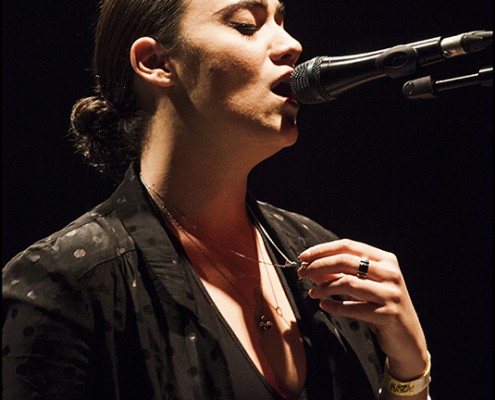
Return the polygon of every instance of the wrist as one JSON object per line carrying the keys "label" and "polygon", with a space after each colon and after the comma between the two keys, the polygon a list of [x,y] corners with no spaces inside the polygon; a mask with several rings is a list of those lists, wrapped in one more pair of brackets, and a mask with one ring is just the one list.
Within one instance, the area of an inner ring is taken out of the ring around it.
{"label": "wrist", "polygon": [[402,381],[411,381],[416,379],[423,375],[425,371],[427,371],[430,366],[430,355],[427,348],[421,350],[419,353],[415,351],[407,354],[401,354],[399,358],[392,356],[387,356],[385,362],[385,367],[389,374],[397,380]]}
{"label": "wrist", "polygon": [[403,396],[413,396],[422,392],[427,389],[431,381],[430,371],[431,369],[431,357],[428,351],[427,366],[421,375],[414,379],[406,380],[398,380],[390,373],[388,357],[386,360],[385,365],[385,371],[381,391],[386,391],[396,396],[402,397]]}

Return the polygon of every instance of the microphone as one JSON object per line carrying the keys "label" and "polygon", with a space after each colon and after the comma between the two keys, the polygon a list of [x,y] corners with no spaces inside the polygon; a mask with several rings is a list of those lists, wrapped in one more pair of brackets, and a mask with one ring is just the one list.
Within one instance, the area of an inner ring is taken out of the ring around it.
{"label": "microphone", "polygon": [[290,84],[293,98],[303,104],[314,104],[327,102],[333,100],[339,95],[357,86],[376,79],[386,77],[397,78],[411,74],[423,67],[455,57],[483,50],[492,45],[493,32],[478,30],[464,33],[449,37],[442,36],[370,52],[344,56],[318,56],[298,65],[292,73]]}

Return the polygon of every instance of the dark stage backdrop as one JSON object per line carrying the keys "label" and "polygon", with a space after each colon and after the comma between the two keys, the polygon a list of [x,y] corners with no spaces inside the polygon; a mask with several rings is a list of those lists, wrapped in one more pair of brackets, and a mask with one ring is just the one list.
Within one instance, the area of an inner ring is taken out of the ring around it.
{"label": "dark stage backdrop", "polygon": [[[302,107],[300,114],[300,138],[297,144],[258,166],[251,176],[250,189],[261,199],[314,218],[341,236],[357,239],[393,252],[397,255],[428,338],[433,362],[432,400],[492,399],[493,335],[492,279],[493,259],[492,214],[493,110],[492,89],[479,86],[453,90],[434,100],[414,101],[403,97],[401,87],[404,80],[381,79],[353,89],[330,103]],[[3,10],[3,172],[2,214],[3,228],[2,259],[3,263],[34,241],[48,235],[105,198],[114,188],[74,155],[67,133],[70,108],[76,99],[90,94],[91,81],[89,72],[95,5],[95,0],[7,0],[2,2]],[[492,0],[474,0],[466,2],[378,0],[288,1],[286,27],[304,46],[301,62],[318,55],[340,55],[360,53],[438,36],[450,36],[473,30],[492,30]],[[439,79],[474,73],[482,67],[492,65],[491,49],[473,55],[455,58],[425,70],[413,77],[429,75]]]}

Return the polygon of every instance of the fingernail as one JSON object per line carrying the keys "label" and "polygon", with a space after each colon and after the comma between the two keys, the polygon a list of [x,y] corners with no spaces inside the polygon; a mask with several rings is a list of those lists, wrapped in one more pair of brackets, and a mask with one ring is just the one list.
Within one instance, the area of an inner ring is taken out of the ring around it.
{"label": "fingernail", "polygon": [[310,255],[310,251],[311,253],[310,249],[307,249],[303,251],[299,256],[300,259],[309,257]]}
{"label": "fingernail", "polygon": [[301,266],[297,269],[297,272],[299,276],[303,276],[305,274],[308,264],[303,262],[302,264],[301,262]]}

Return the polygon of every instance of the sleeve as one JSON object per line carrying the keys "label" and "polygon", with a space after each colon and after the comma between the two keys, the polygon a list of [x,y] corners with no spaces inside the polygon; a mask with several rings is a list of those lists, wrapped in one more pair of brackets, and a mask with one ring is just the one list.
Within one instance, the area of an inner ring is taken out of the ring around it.
{"label": "sleeve", "polygon": [[61,268],[54,268],[48,253],[38,249],[27,249],[3,268],[3,364],[2,372],[3,386],[3,398],[7,400],[30,399],[71,400],[84,399],[88,378],[91,330],[91,320],[88,308],[75,278]]}

